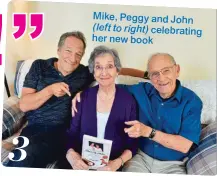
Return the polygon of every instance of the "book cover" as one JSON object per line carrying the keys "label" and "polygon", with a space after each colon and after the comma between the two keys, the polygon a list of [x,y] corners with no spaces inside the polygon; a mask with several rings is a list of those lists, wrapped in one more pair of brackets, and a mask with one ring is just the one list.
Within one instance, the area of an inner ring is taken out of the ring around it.
{"label": "book cover", "polygon": [[112,141],[110,140],[100,139],[92,136],[86,135],[83,136],[82,154],[82,158],[85,162],[85,163],[89,164],[89,169],[92,170],[97,170],[97,168],[105,166],[109,161],[110,154],[112,145]]}

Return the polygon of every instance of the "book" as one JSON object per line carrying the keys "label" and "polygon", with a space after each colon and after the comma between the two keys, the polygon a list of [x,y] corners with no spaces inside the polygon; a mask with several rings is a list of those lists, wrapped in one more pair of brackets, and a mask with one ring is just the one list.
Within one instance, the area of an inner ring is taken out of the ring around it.
{"label": "book", "polygon": [[112,140],[100,139],[99,138],[87,135],[84,135],[83,137],[82,154],[82,158],[85,163],[89,165],[89,170],[96,170],[100,167],[104,167],[109,161],[111,150],[112,144]]}

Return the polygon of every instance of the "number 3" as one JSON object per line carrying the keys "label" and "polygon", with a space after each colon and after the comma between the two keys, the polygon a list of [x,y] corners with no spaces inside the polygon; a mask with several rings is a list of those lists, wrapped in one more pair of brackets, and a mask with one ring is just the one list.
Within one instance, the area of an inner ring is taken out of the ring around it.
{"label": "number 3", "polygon": [[13,144],[16,145],[20,142],[19,141],[18,138],[23,138],[24,142],[22,146],[14,149],[15,150],[19,150],[21,153],[21,157],[17,160],[12,159],[14,158],[14,153],[10,152],[8,156],[11,161],[21,161],[25,159],[27,155],[26,151],[21,148],[23,148],[27,146],[28,146],[29,142],[29,139],[26,137],[22,136],[18,136],[17,138],[16,136],[13,140]]}

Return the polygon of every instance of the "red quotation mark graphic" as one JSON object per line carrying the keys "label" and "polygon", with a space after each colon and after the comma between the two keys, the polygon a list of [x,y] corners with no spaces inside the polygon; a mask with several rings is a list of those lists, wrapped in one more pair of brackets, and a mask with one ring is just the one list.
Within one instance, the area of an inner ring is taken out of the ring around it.
{"label": "red quotation mark graphic", "polygon": [[[31,28],[34,27],[35,29],[30,33],[29,34],[30,38],[33,40],[37,38],[42,34],[44,25],[44,14],[42,13],[34,13],[36,14],[30,13],[29,16],[29,24]],[[17,31],[13,33],[14,38],[17,39],[21,38],[25,33],[26,32],[27,24],[27,14],[25,13],[14,13],[13,16],[13,25],[14,27],[18,27],[18,29]]]}
{"label": "red quotation mark graphic", "polygon": [[[0,43],[1,45],[1,41],[2,27],[2,14],[0,14]],[[2,54],[0,54],[0,65],[2,65]]]}

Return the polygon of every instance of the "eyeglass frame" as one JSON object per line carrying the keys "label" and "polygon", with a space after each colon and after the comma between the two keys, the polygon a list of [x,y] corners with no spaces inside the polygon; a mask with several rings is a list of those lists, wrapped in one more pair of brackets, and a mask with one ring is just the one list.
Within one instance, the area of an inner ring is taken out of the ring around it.
{"label": "eyeglass frame", "polygon": [[107,73],[109,71],[107,70],[111,70],[115,68],[117,67],[114,65],[112,65],[112,69],[111,67],[110,69],[108,64],[106,67],[99,66],[102,68],[98,69],[95,67],[98,66],[100,65],[95,65],[97,66],[94,66],[94,70],[98,72],[103,73],[101,72],[105,69]]}
{"label": "eyeglass frame", "polygon": [[[158,71],[154,71],[154,72],[150,74],[148,71],[148,75],[149,79],[151,79],[155,80],[159,78],[160,74],[160,73],[165,76],[166,76],[165,73],[161,72],[165,69],[170,69],[170,70],[175,66],[178,64],[174,64],[171,66],[162,68],[162,69]],[[152,78],[151,74],[153,74],[154,73],[158,73],[157,77],[156,78]]]}

